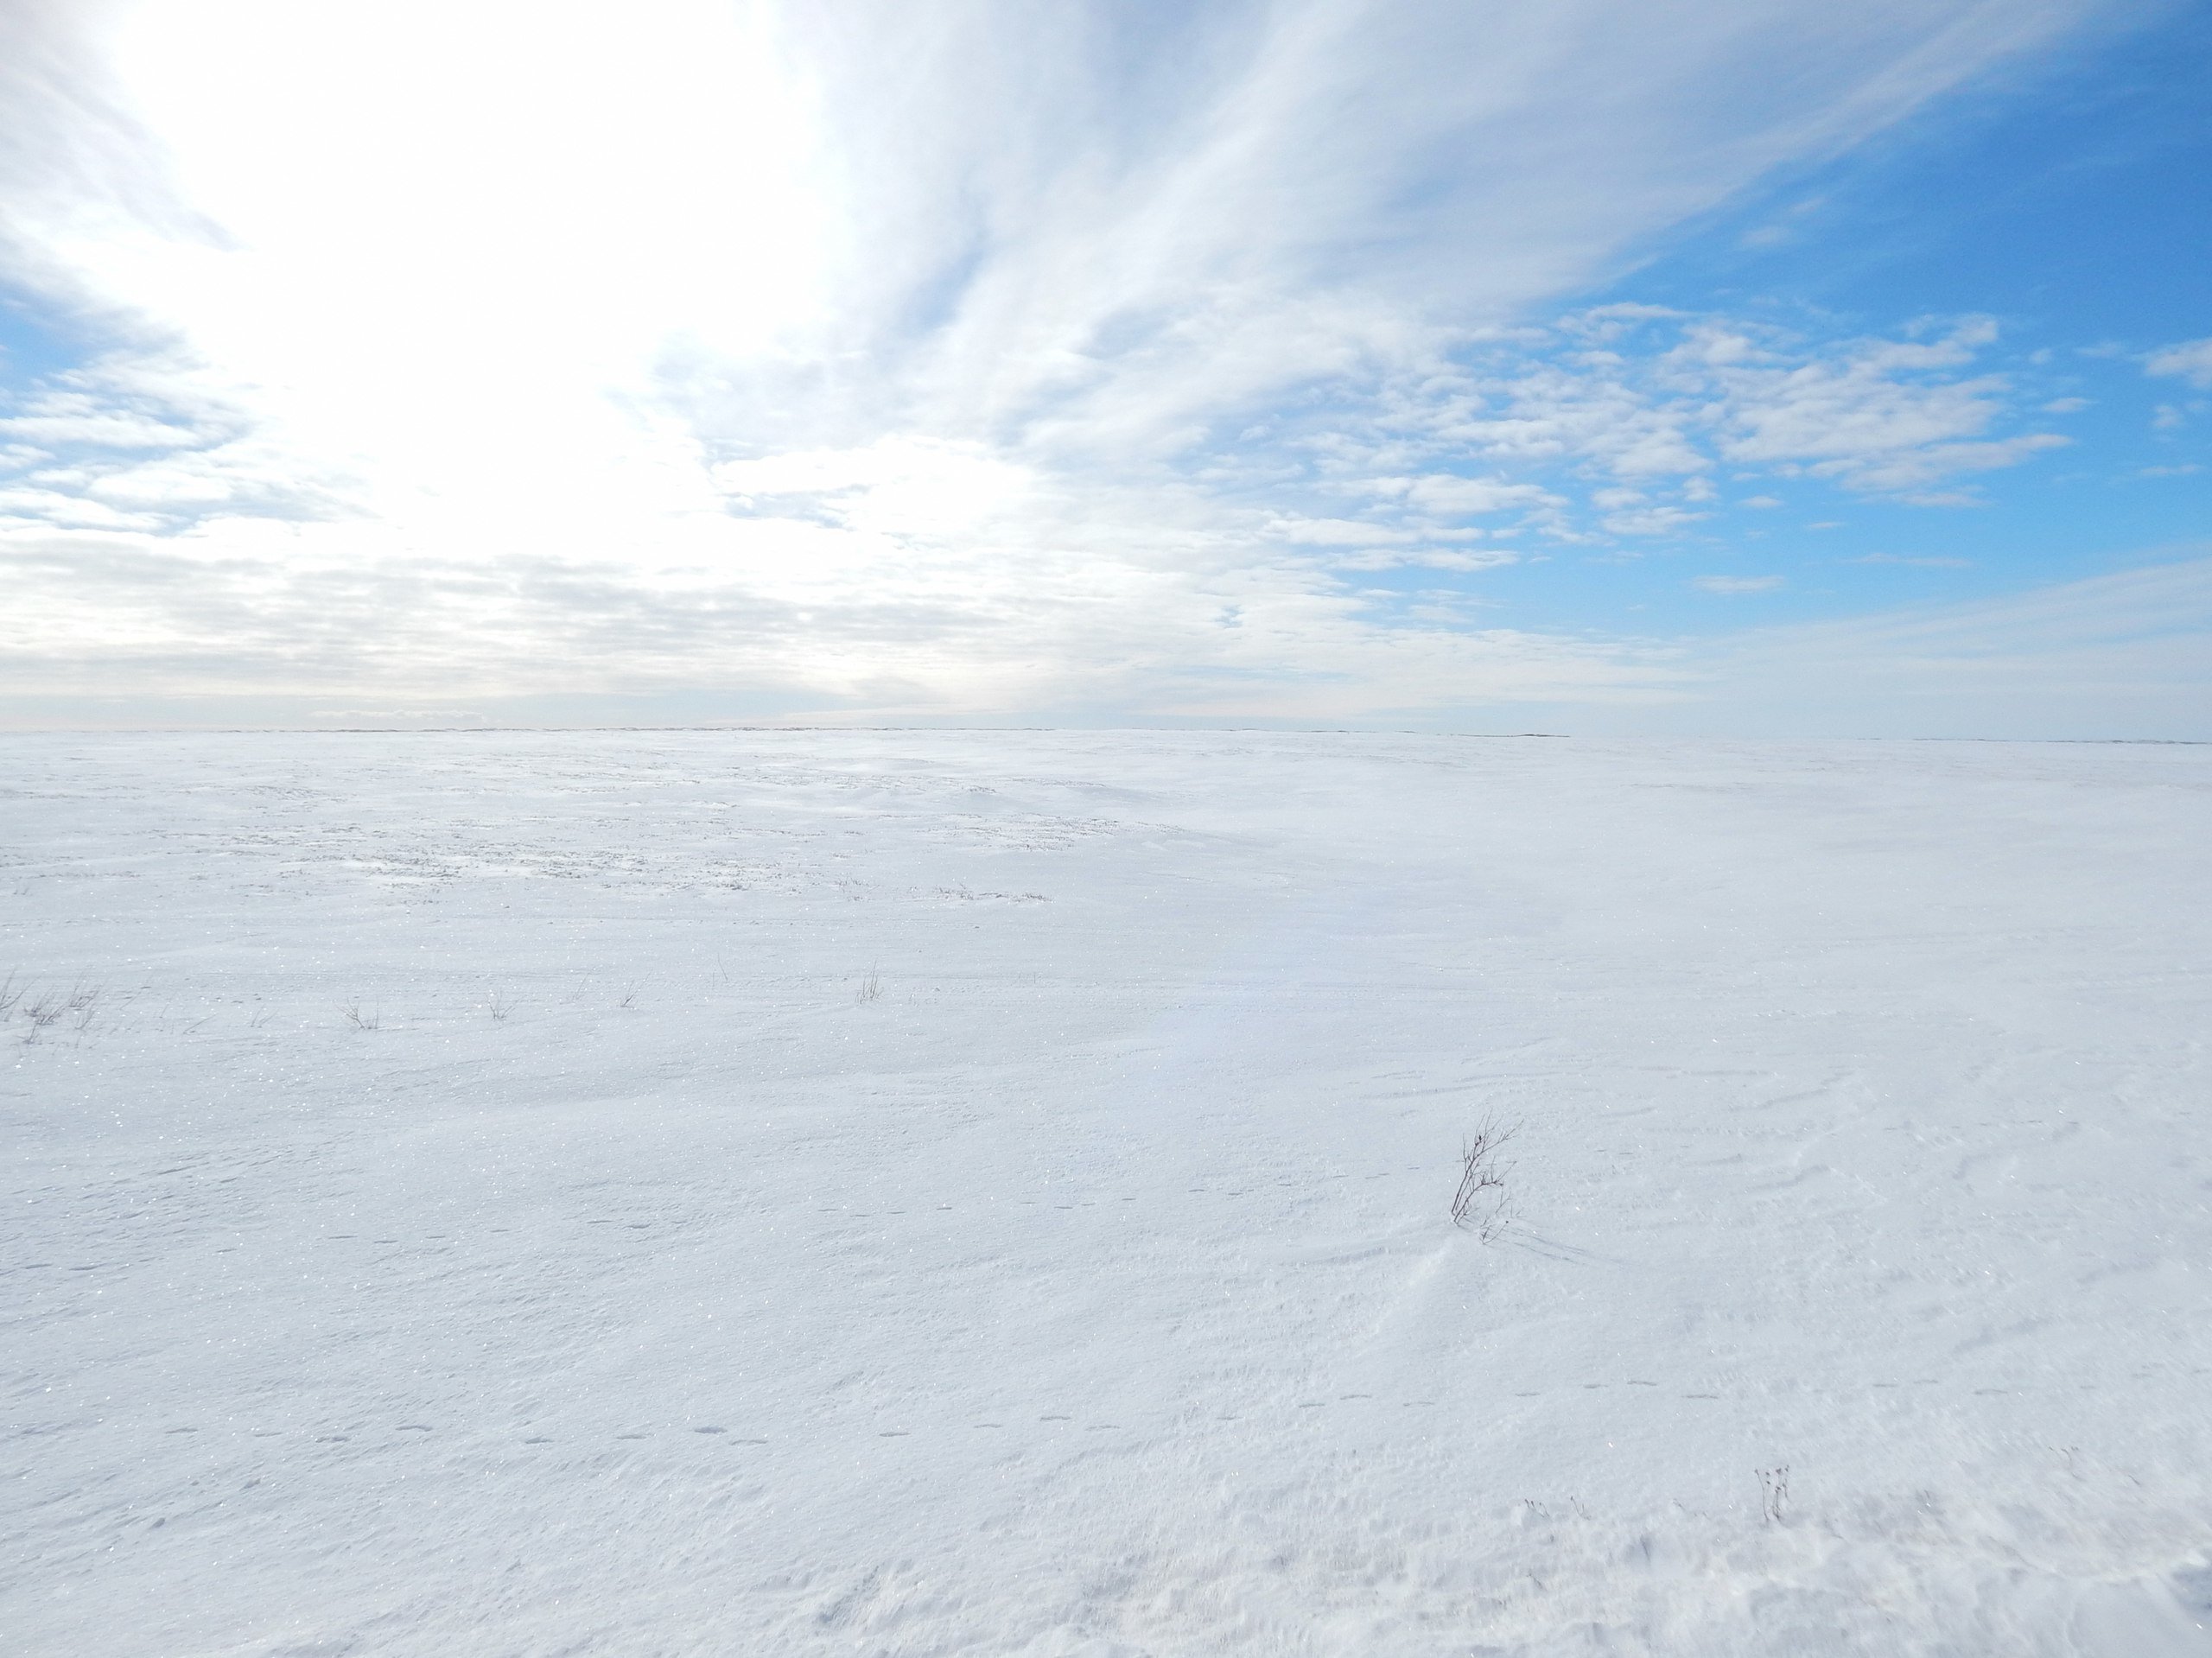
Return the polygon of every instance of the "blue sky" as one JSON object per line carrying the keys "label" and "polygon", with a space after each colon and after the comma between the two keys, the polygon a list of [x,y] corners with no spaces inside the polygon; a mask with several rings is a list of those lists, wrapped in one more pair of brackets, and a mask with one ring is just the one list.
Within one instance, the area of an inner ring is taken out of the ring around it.
{"label": "blue sky", "polygon": [[[2051,57],[1987,90],[1944,101],[1876,141],[1821,167],[1789,172],[1669,239],[1652,261],[1590,295],[1692,308],[1717,307],[1826,331],[1878,330],[1918,316],[1987,315],[2003,328],[1992,364],[2046,403],[2079,399],[2088,405],[2049,422],[2072,446],[1982,486],[1983,504],[1970,511],[1936,511],[1847,498],[1831,489],[1788,492],[1787,524],[1735,521],[1724,534],[1740,562],[1790,572],[1770,607],[1807,617],[1930,599],[1967,599],[2127,567],[2147,549],[2204,541],[2212,524],[2212,428],[2203,418],[2202,388],[2142,372],[2145,356],[2171,341],[2203,336],[2212,293],[2212,11],[2191,7],[2128,33]],[[1605,589],[1628,604],[1660,602],[1658,592]],[[1871,556],[1924,563],[1853,563]],[[1700,625],[1679,608],[1674,624]]]}
{"label": "blue sky", "polygon": [[2212,13],[2086,0],[1917,0],[1822,14],[1790,0],[1550,0],[1473,10],[1434,0],[1228,0],[1205,7],[658,0],[606,17],[517,5],[44,3],[11,10],[0,58],[0,556],[15,602],[0,619],[0,721],[18,724],[589,722],[1261,723],[1640,732],[2212,737]]}

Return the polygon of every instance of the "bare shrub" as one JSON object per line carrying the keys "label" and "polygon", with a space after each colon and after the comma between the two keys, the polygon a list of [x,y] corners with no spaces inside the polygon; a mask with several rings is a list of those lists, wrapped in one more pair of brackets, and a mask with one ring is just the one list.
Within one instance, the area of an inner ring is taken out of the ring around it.
{"label": "bare shrub", "polygon": [[1463,1145],[1461,1155],[1462,1175],[1451,1204],[1450,1214],[1455,1226],[1475,1232],[1483,1242],[1493,1242],[1507,1229],[1515,1216],[1504,1180],[1512,1167],[1502,1160],[1498,1153],[1520,1131],[1520,1123],[1506,1124],[1488,1117]]}
{"label": "bare shrub", "polygon": [[29,984],[16,990],[12,974],[5,987],[0,987],[0,1017],[8,1016],[19,1004],[31,1027],[26,1040],[36,1041],[41,1033],[67,1019],[79,1032],[86,1031],[95,1018],[104,993],[103,987],[79,984],[66,991],[55,988],[31,995]]}
{"label": "bare shrub", "polygon": [[857,1003],[866,1004],[880,998],[883,993],[883,987],[879,974],[872,969],[859,988],[855,999]]}
{"label": "bare shrub", "polygon": [[486,1006],[491,1018],[495,1021],[505,1021],[514,1010],[517,1004],[500,992],[495,991],[489,996]]}
{"label": "bare shrub", "polygon": [[357,1032],[374,1031],[379,1028],[380,1014],[373,1010],[365,1013],[358,1004],[348,1004],[342,1010],[343,1016],[350,1027]]}

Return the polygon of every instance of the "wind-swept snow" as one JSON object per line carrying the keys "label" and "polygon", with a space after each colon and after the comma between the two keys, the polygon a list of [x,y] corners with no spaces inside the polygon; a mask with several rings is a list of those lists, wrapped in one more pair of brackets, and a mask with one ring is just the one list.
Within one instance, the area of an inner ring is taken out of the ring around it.
{"label": "wind-swept snow", "polygon": [[[0,1110],[9,1148],[0,1299],[9,1436],[0,1528],[0,1648],[33,1655],[980,1654],[2177,1654],[2212,1652],[2212,748],[1927,745],[1733,746],[1306,735],[689,734],[7,738],[0,746],[0,970],[27,992],[0,1025]],[[1486,1117],[1523,1125],[1508,1149],[1519,1224],[1490,1245],[1448,1221],[1462,1139]]]}

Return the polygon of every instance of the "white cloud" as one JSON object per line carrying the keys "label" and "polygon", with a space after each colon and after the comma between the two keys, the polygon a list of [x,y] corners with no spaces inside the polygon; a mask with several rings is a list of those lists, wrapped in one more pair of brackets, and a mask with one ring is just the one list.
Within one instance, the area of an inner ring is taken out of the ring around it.
{"label": "white cloud", "polygon": [[1599,521],[1603,529],[1611,535],[1627,537],[1669,537],[1678,535],[1693,524],[1710,516],[1669,505],[1656,505],[1631,510],[1607,512]]}
{"label": "white cloud", "polygon": [[753,512],[765,506],[805,511],[844,528],[877,534],[933,538],[977,530],[1028,507],[1039,484],[1032,471],[977,444],[893,436],[858,449],[791,451],[749,461],[724,462],[712,468],[713,479],[739,508]]}
{"label": "white cloud", "polygon": [[2171,346],[2150,354],[2144,363],[2147,372],[2156,376],[2179,378],[2199,388],[2212,390],[2212,337]]}
{"label": "white cloud", "polygon": [[1672,706],[1671,729],[1756,734],[1910,735],[2098,739],[2127,737],[2202,740],[2212,727],[2212,561],[2199,546],[2176,561],[1995,599],[1894,611],[1852,619],[1763,627],[1699,647],[1682,664],[1701,694]]}
{"label": "white cloud", "polygon": [[1365,487],[1375,495],[1401,499],[1424,511],[1441,517],[1486,516],[1518,509],[1537,508],[1560,504],[1560,498],[1538,485],[1510,482],[1499,478],[1473,478],[1446,473],[1433,473],[1415,478],[1381,478],[1370,480]]}
{"label": "white cloud", "polygon": [[1268,526],[1270,532],[1294,544],[1338,547],[1354,547],[1417,540],[1417,532],[1364,522],[1339,519],[1278,519]]}
{"label": "white cloud", "polygon": [[[1856,492],[1930,505],[1966,505],[1977,498],[1961,480],[2018,464],[2069,441],[2050,432],[1996,433],[2017,416],[2006,378],[1974,370],[1978,357],[1996,343],[1994,325],[1978,318],[1906,339],[1821,340],[1779,328],[1647,307],[1612,306],[1478,340],[1456,360],[1423,365],[1380,387],[1370,409],[1346,416],[1317,448],[1330,465],[1355,477],[1382,462],[1457,467],[1489,475],[1460,478],[1459,500],[1431,488],[1428,503],[1483,511],[1522,510],[1525,522],[1557,536],[1678,537],[1702,519],[1719,494],[1711,475],[1726,465],[1738,476],[1821,477]],[[1395,476],[1360,484],[1363,488],[1421,499]],[[1775,495],[1753,495],[1745,505],[1780,505]]]}
{"label": "white cloud", "polygon": [[1480,551],[1433,548],[1411,549],[1373,549],[1332,560],[1333,568],[1349,570],[1376,570],[1414,567],[1465,573],[1504,567],[1521,562],[1521,555],[1510,549],[1486,549]]}
{"label": "white cloud", "polygon": [[[0,274],[111,348],[8,409],[0,525],[18,562],[8,624],[38,672],[140,686],[399,687],[447,702],[533,686],[744,683],[827,707],[1002,709],[1145,696],[1228,708],[1205,675],[1233,671],[1252,705],[1400,708],[1478,695],[1631,695],[1663,680],[1644,657],[1433,619],[1387,618],[1287,540],[1464,572],[1503,557],[1460,546],[1476,527],[1589,536],[1560,466],[1647,497],[1612,511],[1614,534],[1677,533],[1716,464],[1823,473],[1855,489],[1921,492],[2044,440],[1996,432],[2005,388],[1964,372],[1974,336],[1800,351],[1758,331],[1615,307],[1529,340],[1518,368],[1473,360],[1512,341],[1495,330],[1777,166],[1831,153],[2087,13],[2082,4],[1940,0],[1809,13],[1785,0],[1726,0],[1685,12],[1565,0],[1470,9],[1434,0],[1234,0],[1200,9],[646,0],[620,11],[404,0],[358,9],[266,0],[19,1],[0,29]],[[1641,331],[1667,329],[1681,348],[1639,357]]]}
{"label": "white cloud", "polygon": [[1818,474],[1841,477],[1847,486],[1869,493],[1885,493],[1926,505],[1970,505],[1976,498],[1966,490],[1936,491],[1932,486],[1966,474],[2011,467],[2035,454],[2069,445],[2070,440],[2060,435],[2032,432],[1995,441],[1937,442],[1864,452],[1845,460],[1818,462],[1808,469]]}
{"label": "white cloud", "polygon": [[1879,340],[1856,343],[1839,352],[1793,361],[1770,347],[1751,346],[1737,335],[1712,377],[1728,403],[1721,420],[1720,451],[1732,463],[1770,466],[1785,473],[1803,470],[1867,492],[1911,494],[1957,473],[1993,469],[2068,441],[2054,435],[2033,434],[2000,442],[1976,441],[2003,413],[2006,383],[1999,377],[1950,378],[1995,337],[1993,327],[1974,321],[1930,342]]}
{"label": "white cloud", "polygon": [[1769,575],[1753,577],[1707,575],[1694,578],[1693,585],[1709,593],[1726,595],[1744,595],[1775,591],[1784,585],[1784,578],[1779,575]]}

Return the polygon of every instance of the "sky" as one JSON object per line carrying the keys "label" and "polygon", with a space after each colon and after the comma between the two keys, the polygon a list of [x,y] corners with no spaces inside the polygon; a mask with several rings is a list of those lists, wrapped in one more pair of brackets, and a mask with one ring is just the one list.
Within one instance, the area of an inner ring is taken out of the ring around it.
{"label": "sky", "polygon": [[1668,734],[2212,740],[2212,8],[2087,0],[1505,0],[1478,8],[1434,0],[1004,0],[297,4],[272,0],[0,0],[0,724],[18,727],[697,724],[1272,726]]}

